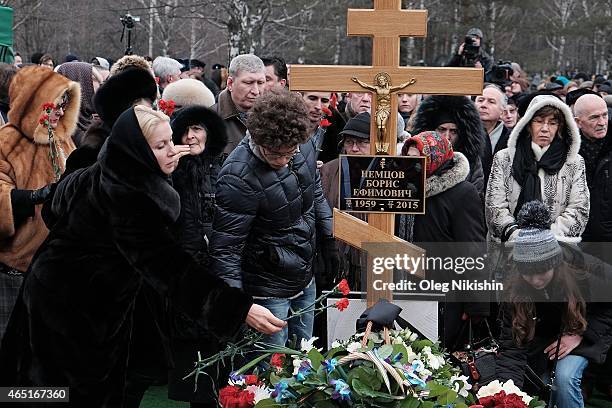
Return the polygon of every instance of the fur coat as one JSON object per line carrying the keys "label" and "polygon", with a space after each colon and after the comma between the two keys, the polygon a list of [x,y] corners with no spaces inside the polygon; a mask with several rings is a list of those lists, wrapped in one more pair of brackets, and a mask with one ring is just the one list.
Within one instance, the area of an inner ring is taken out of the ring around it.
{"label": "fur coat", "polygon": [[176,221],[180,210],[180,199],[161,170],[139,127],[133,109],[128,109],[117,121],[96,163],[88,168],[75,171],[59,183],[52,204],[51,233],[36,255],[26,277],[0,350],[0,385],[70,386],[70,407],[119,407],[123,397],[132,328],[135,299],[144,280],[188,319],[196,320],[212,335],[223,338],[234,335],[245,319],[252,302],[251,297],[238,290],[230,287],[201,268],[180,246],[169,231],[169,226]]}
{"label": "fur coat", "polygon": [[[49,145],[47,129],[38,122],[43,112],[42,105],[47,102],[57,102],[66,91],[69,95],[69,103],[55,130],[55,138],[61,152],[67,157],[75,148],[71,137],[76,128],[80,106],[80,88],[78,83],[69,80],[63,76],[45,68],[37,67],[27,67],[22,69],[15,75],[9,90],[11,105],[9,113],[9,123],[0,129],[0,262],[20,271],[26,271],[35,252],[47,236],[48,231],[40,215],[41,206],[36,206],[34,215],[15,225],[13,204],[11,198],[11,189],[32,190],[41,188],[54,181],[53,167],[49,155]],[[65,165],[65,158],[59,162],[63,172]]]}
{"label": "fur coat", "polygon": [[545,96],[537,96],[531,103],[525,114],[513,129],[508,142],[508,147],[498,152],[494,158],[485,198],[485,215],[491,241],[500,242],[505,229],[516,221],[514,217],[515,210],[521,190],[521,187],[513,177],[513,162],[519,137],[530,137],[527,129],[535,113],[544,106],[554,106],[563,112],[566,124],[563,136],[570,141],[569,149],[564,164],[556,174],[546,174],[543,169],[539,169],[539,175],[542,190],[541,195],[544,203],[550,211],[552,220],[551,230],[558,240],[568,242],[579,242],[588,220],[590,206],[584,159],[578,154],[580,147],[580,133],[569,107],[555,97]]}

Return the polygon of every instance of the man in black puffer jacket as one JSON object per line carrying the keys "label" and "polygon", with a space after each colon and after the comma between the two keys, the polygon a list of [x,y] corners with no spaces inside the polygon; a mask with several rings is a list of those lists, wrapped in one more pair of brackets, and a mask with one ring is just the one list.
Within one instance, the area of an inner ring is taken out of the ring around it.
{"label": "man in black puffer jacket", "polygon": [[[286,318],[290,310],[302,309],[312,304],[315,298],[315,284],[313,278],[312,264],[319,241],[328,274],[336,272],[338,263],[336,246],[332,234],[332,218],[331,211],[323,195],[315,158],[316,150],[313,141],[309,140],[307,110],[301,97],[281,89],[272,90],[257,100],[249,114],[247,125],[247,135],[225,161],[217,179],[216,204],[210,248],[213,272],[232,286],[239,287],[255,298],[257,303],[266,306],[280,319]],[[289,336],[296,335],[298,339],[311,337],[314,314],[310,313],[298,319],[290,320],[288,328],[266,340],[278,344],[284,344]]]}

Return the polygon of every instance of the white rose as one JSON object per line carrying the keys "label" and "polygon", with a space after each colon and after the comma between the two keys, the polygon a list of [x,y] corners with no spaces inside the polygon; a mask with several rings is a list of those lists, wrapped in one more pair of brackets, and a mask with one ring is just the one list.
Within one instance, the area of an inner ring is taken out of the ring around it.
{"label": "white rose", "polygon": [[453,375],[450,380],[453,385],[453,390],[463,397],[468,397],[468,392],[473,386],[467,382],[468,377],[464,375],[456,376],[458,375]]}
{"label": "white rose", "polygon": [[[308,353],[311,349],[315,348],[313,344],[315,342],[314,341],[318,340],[318,337],[312,337],[312,338],[308,340],[304,339],[301,339],[301,351]],[[316,350],[320,351],[323,349],[318,349]]]}
{"label": "white rose", "polygon": [[478,390],[477,397],[480,398],[494,395],[501,391],[502,391],[502,385],[499,380],[495,380],[493,381],[487,385],[482,387]]}
{"label": "white rose", "polygon": [[357,342],[351,342],[346,348],[349,353],[353,353],[361,349],[361,343]]}

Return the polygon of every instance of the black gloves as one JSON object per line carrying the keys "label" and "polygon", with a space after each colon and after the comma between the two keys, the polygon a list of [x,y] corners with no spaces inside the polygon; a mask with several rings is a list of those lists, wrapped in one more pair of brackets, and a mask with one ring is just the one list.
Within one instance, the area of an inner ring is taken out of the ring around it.
{"label": "black gloves", "polygon": [[11,202],[13,217],[13,221],[15,229],[19,228],[28,218],[34,216],[35,212],[35,205],[44,203],[45,201],[52,193],[56,184],[52,183],[37,190],[17,189],[11,190]]}
{"label": "black gloves", "polygon": [[54,184],[53,183],[45,186],[39,189],[31,191],[30,198],[31,202],[35,205],[44,203],[51,193],[53,189]]}
{"label": "black gloves", "polygon": [[339,258],[337,245],[336,240],[332,237],[324,237],[321,243],[321,253],[324,263],[324,272],[326,277],[331,281],[336,277],[339,271]]}

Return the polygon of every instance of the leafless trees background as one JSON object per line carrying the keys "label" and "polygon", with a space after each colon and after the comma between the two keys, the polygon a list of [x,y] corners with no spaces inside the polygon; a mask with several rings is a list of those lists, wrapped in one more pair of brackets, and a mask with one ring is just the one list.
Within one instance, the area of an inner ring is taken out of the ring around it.
{"label": "leafless trees background", "polygon": [[[50,53],[60,60],[68,53],[75,53],[85,60],[98,55],[116,59],[123,54],[127,44],[120,42],[122,27],[119,18],[127,12],[141,18],[132,33],[134,52],[143,55],[167,55],[183,58],[198,58],[210,63],[226,63],[232,56],[246,52],[253,52],[261,56],[278,55],[293,63],[348,64],[370,64],[371,39],[346,37],[346,8],[371,8],[373,2],[369,0],[117,0],[100,1],[80,0],[0,0],[0,4],[14,7],[15,49],[27,56],[37,51]],[[404,39],[402,45],[402,64],[444,65],[471,26],[481,27],[485,35],[485,48],[497,59],[517,61],[528,71],[549,73],[575,69],[587,72],[607,72],[612,62],[612,23],[612,0],[403,0],[403,8],[429,10],[428,37],[424,39]]]}

